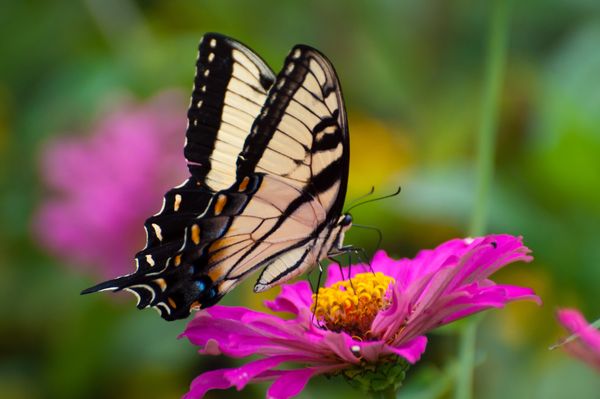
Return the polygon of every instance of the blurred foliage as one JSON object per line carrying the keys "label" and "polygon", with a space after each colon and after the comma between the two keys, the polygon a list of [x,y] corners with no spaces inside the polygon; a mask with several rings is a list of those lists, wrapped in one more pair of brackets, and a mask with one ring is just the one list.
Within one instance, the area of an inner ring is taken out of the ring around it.
{"label": "blurred foliage", "polygon": [[[249,44],[278,71],[288,50],[296,43],[311,44],[329,56],[340,74],[349,113],[352,148],[349,199],[359,197],[375,185],[378,193],[389,193],[401,184],[403,193],[394,199],[360,207],[354,211],[356,222],[380,227],[384,235],[383,247],[396,256],[411,256],[446,239],[463,235],[472,204],[474,135],[479,115],[488,4],[474,0],[278,1],[92,0],[2,1],[0,20],[3,53],[0,62],[0,307],[0,397],[5,398],[175,398],[185,392],[190,381],[203,369],[232,365],[225,359],[201,358],[187,342],[176,340],[185,323],[166,323],[151,311],[136,311],[131,300],[107,296],[79,297],[78,292],[99,278],[68,267],[42,250],[31,231],[31,216],[48,193],[40,179],[40,154],[52,137],[86,130],[119,93],[132,92],[142,101],[166,87],[190,87],[198,40],[205,31],[219,31]],[[522,234],[537,258],[532,264],[513,266],[499,275],[502,281],[534,287],[546,305],[516,304],[487,316],[479,335],[480,364],[476,376],[477,398],[597,398],[600,382],[596,374],[557,351],[546,351],[560,334],[552,313],[556,306],[578,306],[591,320],[600,316],[600,56],[600,2],[593,0],[535,0],[513,3],[507,74],[503,91],[496,174],[490,217],[490,231]],[[449,393],[452,382],[455,337],[442,331],[432,337],[426,357],[409,372],[403,398],[432,398]],[[300,397],[362,397],[336,379],[319,378]],[[373,250],[377,239],[371,232],[353,228],[346,241]],[[248,283],[231,294],[224,302],[260,304]],[[212,392],[210,398],[262,397],[265,388],[257,385],[242,392]]]}

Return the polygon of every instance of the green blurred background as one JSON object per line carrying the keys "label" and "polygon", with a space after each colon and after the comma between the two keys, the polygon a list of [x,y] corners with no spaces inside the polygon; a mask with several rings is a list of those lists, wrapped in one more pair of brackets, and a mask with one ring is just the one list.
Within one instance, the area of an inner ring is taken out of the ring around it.
{"label": "green blurred background", "polygon": [[[349,114],[351,137],[351,167],[348,200],[366,193],[373,184],[381,194],[403,186],[399,197],[355,209],[355,222],[378,226],[384,233],[383,247],[395,256],[413,256],[419,248],[429,248],[451,238],[465,235],[474,196],[475,135],[479,124],[490,3],[472,0],[235,1],[29,0],[0,3],[0,183],[0,398],[177,398],[186,391],[190,381],[203,370],[234,365],[229,359],[201,358],[187,341],[176,339],[186,322],[166,323],[151,311],[137,312],[129,295],[79,297],[79,291],[102,278],[104,272],[68,261],[41,246],[32,226],[35,212],[52,193],[43,179],[40,160],[49,141],[74,131],[83,137],[118,93],[127,93],[141,104],[165,89],[180,88],[187,96],[192,81],[198,41],[204,32],[216,31],[243,41],[264,57],[277,72],[290,48],[297,43],[311,44],[329,56],[340,75]],[[498,275],[500,281],[533,287],[545,302],[541,309],[530,303],[514,303],[504,310],[488,312],[479,331],[476,398],[599,398],[599,375],[559,351],[546,350],[562,334],[553,317],[556,306],[576,306],[591,320],[600,317],[600,23],[600,3],[596,0],[532,0],[512,5],[509,50],[502,95],[495,179],[490,207],[489,231],[522,235],[536,258],[532,264],[512,266]],[[446,397],[452,386],[457,338],[451,329],[433,334],[426,356],[409,374],[402,398]],[[323,378],[312,381],[300,398],[360,398],[343,381]],[[247,284],[227,297],[225,303],[250,303],[259,308],[261,300]],[[242,391],[210,392],[210,398],[264,398],[264,385]],[[378,237],[353,228],[346,241],[373,251]],[[121,239],[139,241],[144,235],[141,223],[136,238],[125,234]],[[187,108],[182,102],[179,112],[183,125]]]}

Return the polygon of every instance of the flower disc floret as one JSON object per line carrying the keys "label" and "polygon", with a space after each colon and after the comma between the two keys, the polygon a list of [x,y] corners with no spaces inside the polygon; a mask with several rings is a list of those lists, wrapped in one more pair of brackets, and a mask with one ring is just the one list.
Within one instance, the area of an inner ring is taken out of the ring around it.
{"label": "flower disc floret", "polygon": [[318,294],[313,294],[312,303],[316,319],[328,330],[338,332],[343,331],[353,336],[363,339],[371,338],[370,327],[377,314],[388,307],[390,303],[389,286],[395,283],[394,278],[387,276],[380,272],[373,273],[368,272],[357,274],[350,279],[338,282],[328,287],[323,287],[318,290]]}

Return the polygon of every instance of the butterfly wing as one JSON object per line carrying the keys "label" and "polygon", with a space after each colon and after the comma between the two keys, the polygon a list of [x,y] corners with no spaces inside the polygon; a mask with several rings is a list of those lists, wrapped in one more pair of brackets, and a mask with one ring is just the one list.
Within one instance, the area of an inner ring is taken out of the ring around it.
{"label": "butterfly wing", "polygon": [[275,78],[273,73],[261,58],[246,46],[230,38],[214,33],[207,33],[200,42],[193,91],[188,113],[188,124],[184,152],[192,177],[182,185],[166,193],[161,211],[147,220],[145,226],[147,237],[146,247],[136,255],[136,263],[140,272],[165,268],[168,257],[182,247],[185,228],[190,224],[190,220],[203,213],[215,192],[235,184],[235,161],[258,113]]}
{"label": "butterfly wing", "polygon": [[333,66],[324,55],[309,46],[299,45],[292,49],[275,83],[270,90],[268,98],[245,143],[244,149],[238,159],[238,179],[253,172],[260,172],[283,177],[289,185],[298,187],[316,197],[330,215],[340,215],[346,193],[349,163],[349,139],[346,114],[339,82]]}
{"label": "butterfly wing", "polygon": [[[325,257],[334,240],[330,238],[332,227],[340,216],[346,191],[349,161],[349,142],[346,115],[339,83],[331,63],[319,52],[307,46],[300,45],[292,49],[255,122],[238,159],[237,181],[263,176],[256,184],[256,190],[249,195],[247,204],[239,214],[232,214],[225,234],[205,249],[205,269],[221,297],[257,268],[266,266],[255,287],[255,291],[263,291],[277,284],[281,284],[302,273]],[[183,252],[194,252],[186,247]]]}
{"label": "butterfly wing", "polygon": [[[160,300],[168,286],[170,290],[187,291],[182,285],[190,277],[179,269],[173,272],[173,259],[184,244],[185,232],[191,221],[206,211],[209,203],[217,191],[230,187],[236,180],[236,160],[266,97],[269,88],[275,80],[275,75],[261,58],[246,46],[230,38],[214,33],[205,34],[200,43],[192,96],[188,114],[188,124],[184,152],[191,175],[187,181],[166,193],[161,210],[145,222],[147,241],[145,248],[135,256],[136,268],[135,273],[99,284],[81,292],[88,293],[104,290],[127,290],[138,296],[138,307],[156,306],[163,316],[172,309]],[[180,300],[188,304],[190,295],[197,295],[193,289],[190,293]],[[177,296],[170,301],[175,303]]]}
{"label": "butterfly wing", "polygon": [[200,43],[193,91],[188,114],[188,125],[184,152],[191,173],[193,177],[215,191],[226,189],[236,182],[236,160],[248,135],[256,117],[260,112],[268,91],[275,79],[275,75],[262,59],[246,46],[230,38],[215,33],[205,34]]}

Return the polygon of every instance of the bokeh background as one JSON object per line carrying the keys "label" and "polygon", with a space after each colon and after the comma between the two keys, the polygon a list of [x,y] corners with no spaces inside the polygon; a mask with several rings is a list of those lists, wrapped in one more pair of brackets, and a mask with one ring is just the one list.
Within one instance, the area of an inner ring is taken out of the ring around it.
{"label": "bokeh background", "polygon": [[[355,209],[355,222],[379,227],[383,233],[382,247],[395,256],[409,256],[451,238],[465,235],[473,203],[475,137],[479,123],[490,3],[472,0],[279,1],[33,0],[0,3],[0,185],[0,398],[176,398],[186,391],[190,381],[204,369],[234,365],[229,359],[200,357],[187,341],[176,339],[185,322],[166,323],[152,311],[137,311],[131,296],[102,294],[80,297],[78,291],[104,278],[131,271],[133,254],[144,245],[143,219],[160,209],[163,191],[181,181],[187,172],[181,150],[198,41],[204,32],[217,31],[239,39],[260,53],[277,72],[290,48],[297,43],[307,43],[326,53],[339,71],[350,119],[351,165],[348,200],[366,193],[373,184],[379,193],[390,193],[400,184],[403,192],[395,198]],[[515,265],[501,272],[498,280],[533,287],[544,300],[544,307],[519,302],[485,316],[478,337],[477,398],[599,398],[599,375],[559,351],[546,350],[562,334],[553,317],[556,306],[578,306],[591,321],[600,317],[600,4],[595,0],[532,0],[513,3],[507,64],[501,101],[499,134],[488,231],[522,235],[536,257],[534,263]],[[411,370],[401,397],[426,399],[449,396],[455,371],[457,336],[451,328],[433,334],[427,356]],[[311,382],[300,398],[360,398],[342,380],[322,378]],[[244,303],[259,308],[262,300],[246,284],[227,297],[225,303]],[[242,391],[211,392],[210,398],[261,398],[266,387],[258,385]],[[375,251],[377,235],[353,228],[346,241]]]}

